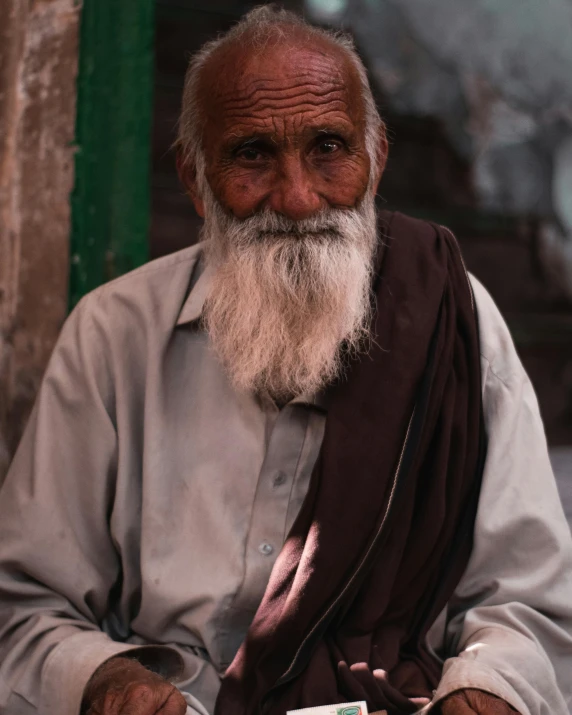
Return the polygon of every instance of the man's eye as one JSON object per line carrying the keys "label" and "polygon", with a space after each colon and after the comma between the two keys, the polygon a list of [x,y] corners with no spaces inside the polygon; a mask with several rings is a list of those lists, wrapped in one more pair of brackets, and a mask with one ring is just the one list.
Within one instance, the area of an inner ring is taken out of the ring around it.
{"label": "man's eye", "polygon": [[255,148],[245,147],[237,152],[237,156],[242,159],[249,161],[254,161],[259,160],[262,156],[261,152]]}
{"label": "man's eye", "polygon": [[319,153],[324,154],[333,154],[341,149],[340,143],[336,141],[332,140],[326,140],[319,143],[317,148],[318,148]]}

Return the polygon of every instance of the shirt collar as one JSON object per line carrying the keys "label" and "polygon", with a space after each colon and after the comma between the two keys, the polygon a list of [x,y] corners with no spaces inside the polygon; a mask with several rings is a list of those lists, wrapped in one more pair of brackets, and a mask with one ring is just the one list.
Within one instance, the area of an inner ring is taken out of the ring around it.
{"label": "shirt collar", "polygon": [[288,404],[305,404],[320,408],[322,410],[327,411],[330,403],[330,391],[326,388],[313,394],[309,393],[305,393],[292,399]]}
{"label": "shirt collar", "polygon": [[[181,326],[198,320],[202,315],[205,302],[212,288],[213,276],[213,268],[205,262],[203,248],[200,252],[190,283],[189,291],[180,311],[176,325]],[[315,394],[303,394],[292,399],[288,404],[305,404],[314,406],[326,411],[329,404],[328,388]]]}
{"label": "shirt collar", "polygon": [[204,251],[201,250],[191,279],[189,291],[185,301],[182,306],[176,323],[177,327],[197,320],[201,317],[206,299],[208,296],[212,287],[212,269],[210,265],[205,264],[204,255]]}

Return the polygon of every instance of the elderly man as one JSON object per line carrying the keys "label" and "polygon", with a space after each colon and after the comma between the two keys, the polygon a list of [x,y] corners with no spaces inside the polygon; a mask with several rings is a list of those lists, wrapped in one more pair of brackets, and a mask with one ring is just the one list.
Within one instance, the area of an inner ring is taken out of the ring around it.
{"label": "elderly man", "polygon": [[179,172],[204,223],[203,242],[109,283],[85,298],[67,321],[51,360],[28,428],[0,497],[0,709],[4,714],[88,715],[279,714],[298,708],[366,700],[370,711],[566,715],[572,692],[572,544],[552,476],[536,400],[501,317],[484,289],[466,274],[454,239],[446,229],[373,208],[388,144],[362,65],[349,40],[311,27],[292,14],[265,8],[252,11],[227,35],[208,45],[193,59],[187,76],[179,138]]}

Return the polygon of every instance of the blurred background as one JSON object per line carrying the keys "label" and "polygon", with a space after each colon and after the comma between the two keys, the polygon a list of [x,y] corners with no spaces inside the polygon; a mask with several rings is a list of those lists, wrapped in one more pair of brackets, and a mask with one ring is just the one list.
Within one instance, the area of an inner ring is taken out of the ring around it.
{"label": "blurred background", "polygon": [[[178,181],[172,149],[185,70],[190,55],[206,41],[230,26],[255,3],[239,0],[83,0],[1,0],[0,21],[0,481],[17,444],[53,344],[69,309],[90,289],[150,259],[175,251],[196,241],[200,223]],[[572,520],[572,41],[572,5],[566,0],[378,0],[293,0],[280,3],[319,24],[351,31],[368,69],[391,140],[389,161],[379,192],[380,205],[449,225],[460,240],[468,267],[488,288],[506,318],[523,361],[536,388],[565,507]]]}

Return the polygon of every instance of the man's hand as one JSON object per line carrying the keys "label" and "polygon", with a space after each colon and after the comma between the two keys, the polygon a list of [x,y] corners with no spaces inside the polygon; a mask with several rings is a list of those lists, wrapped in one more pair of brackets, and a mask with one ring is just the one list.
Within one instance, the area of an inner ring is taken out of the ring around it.
{"label": "man's hand", "polygon": [[82,715],[186,715],[186,702],[176,687],[137,662],[128,658],[116,657],[106,662],[95,672],[85,688],[81,711]]}
{"label": "man's hand", "polygon": [[477,713],[480,715],[509,715],[518,712],[502,699],[491,694],[477,689],[464,689],[455,692],[445,698],[440,704],[441,708],[439,712],[443,715],[473,715]]}

